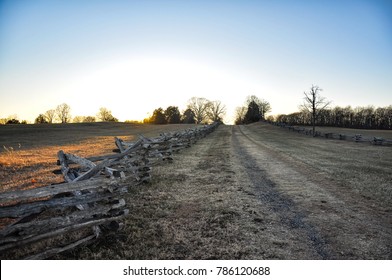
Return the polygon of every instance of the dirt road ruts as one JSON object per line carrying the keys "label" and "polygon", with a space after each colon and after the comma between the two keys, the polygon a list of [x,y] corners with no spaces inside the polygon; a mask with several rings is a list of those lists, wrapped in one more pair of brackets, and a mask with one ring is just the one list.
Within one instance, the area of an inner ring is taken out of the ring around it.
{"label": "dirt road ruts", "polygon": [[247,168],[250,179],[259,193],[260,199],[270,206],[271,211],[278,213],[283,223],[291,227],[293,232],[303,235],[304,239],[310,242],[321,258],[332,259],[391,259],[392,229],[390,216],[377,213],[373,206],[368,208],[367,201],[355,193],[351,192],[343,186],[333,183],[314,168],[296,160],[289,155],[278,152],[271,146],[264,143],[261,138],[245,126],[234,126],[233,131],[233,147],[243,165]]}
{"label": "dirt road ruts", "polygon": [[[266,140],[257,126],[219,126],[217,130],[191,147],[173,155],[173,162],[154,167],[152,183],[131,189],[127,201],[130,211],[123,230],[87,248],[81,249],[60,258],[83,259],[293,259],[391,259],[392,229],[389,213],[380,211],[368,201],[344,186],[339,180],[332,180],[316,166],[300,160],[288,152],[283,152]],[[285,145],[285,140],[281,140],[278,146]],[[283,136],[279,130],[277,138]]]}

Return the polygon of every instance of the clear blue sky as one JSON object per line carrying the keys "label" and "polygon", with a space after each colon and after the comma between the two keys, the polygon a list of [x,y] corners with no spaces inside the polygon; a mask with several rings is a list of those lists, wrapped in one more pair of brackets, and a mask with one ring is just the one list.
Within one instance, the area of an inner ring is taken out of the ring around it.
{"label": "clear blue sky", "polygon": [[33,121],[37,115],[66,101],[71,107],[73,115],[95,115],[101,105],[111,109],[114,115],[123,121],[127,119],[142,119],[155,108],[176,105],[185,110],[187,100],[194,96],[223,101],[228,109],[227,120],[231,119],[235,106],[242,106],[247,95],[255,95],[270,102],[274,114],[295,112],[302,102],[303,94],[313,83],[325,90],[321,93],[337,106],[392,105],[392,1],[363,0],[353,1],[162,1],[104,1],[82,0],[46,1],[0,0],[0,119],[16,113],[20,119]]}

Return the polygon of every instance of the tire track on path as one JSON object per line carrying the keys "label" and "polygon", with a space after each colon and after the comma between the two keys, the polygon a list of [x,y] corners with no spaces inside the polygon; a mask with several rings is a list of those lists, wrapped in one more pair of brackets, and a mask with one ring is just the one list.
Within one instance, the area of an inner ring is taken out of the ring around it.
{"label": "tire track on path", "polygon": [[358,200],[358,195],[348,191],[347,187],[332,182],[322,173],[318,172],[316,167],[310,166],[303,162],[297,162],[295,158],[274,149],[270,144],[262,142],[263,136],[257,132],[253,132],[251,128],[236,126],[233,130],[233,137],[234,149],[242,163],[248,170],[249,177],[260,192],[260,199],[270,205],[271,210],[280,214],[283,223],[289,226],[300,235],[305,235],[322,258],[329,259],[390,259],[392,255],[392,236],[391,219],[382,215],[371,207],[364,200]]}
{"label": "tire track on path", "polygon": [[278,191],[274,182],[269,179],[267,174],[259,165],[258,161],[249,152],[244,144],[244,137],[246,137],[238,126],[233,127],[233,142],[235,152],[239,158],[241,163],[245,168],[250,179],[257,191],[259,199],[264,203],[274,212],[278,214],[283,224],[288,227],[303,239],[303,242],[310,243],[321,259],[329,259],[333,257],[326,246],[326,242],[315,227],[304,220],[305,215],[298,209],[293,201],[288,197],[283,195]]}

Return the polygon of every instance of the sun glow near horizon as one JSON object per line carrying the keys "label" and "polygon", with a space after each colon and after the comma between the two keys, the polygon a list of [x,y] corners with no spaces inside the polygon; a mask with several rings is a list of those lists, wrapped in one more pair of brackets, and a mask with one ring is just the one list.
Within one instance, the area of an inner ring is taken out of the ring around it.
{"label": "sun glow near horizon", "polygon": [[63,103],[70,104],[72,116],[95,116],[100,107],[107,107],[118,120],[143,120],[158,107],[178,106],[181,112],[186,109],[187,101],[193,97],[204,97],[211,101],[220,100],[227,108],[225,122],[233,122],[235,108],[243,105],[247,96],[254,95],[271,103],[271,115],[293,113],[303,101],[303,93],[314,83],[324,89],[323,95],[339,106],[383,106],[391,104],[391,67],[390,4],[383,1],[336,1],[310,4],[285,1],[186,1],[169,5],[164,1],[50,1],[28,1],[22,5],[16,1],[0,1],[0,119],[17,114],[19,119],[33,122],[38,115]]}
{"label": "sun glow near horizon", "polygon": [[155,109],[160,107],[164,109],[169,106],[178,106],[181,111],[185,110],[187,102],[191,97],[204,97],[210,100],[221,100],[229,109],[226,115],[227,122],[231,122],[233,112],[230,108],[242,105],[244,97],[238,93],[243,91],[245,86],[244,81],[228,72],[210,65],[184,59],[167,57],[141,56],[114,60],[88,72],[79,74],[72,79],[70,85],[62,90],[70,99],[69,103],[72,109],[73,115],[90,115],[97,111],[99,107],[106,107],[112,111],[113,115],[122,121],[129,120],[143,120]]}

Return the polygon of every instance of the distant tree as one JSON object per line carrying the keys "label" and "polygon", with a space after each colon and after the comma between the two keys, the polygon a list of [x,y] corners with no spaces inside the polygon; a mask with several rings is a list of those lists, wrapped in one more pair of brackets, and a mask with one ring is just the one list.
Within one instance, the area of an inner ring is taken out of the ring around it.
{"label": "distant tree", "polygon": [[261,115],[262,120],[263,119],[267,118],[266,117],[265,115],[270,112],[272,108],[271,107],[270,103],[267,101],[263,99],[261,99],[260,102],[259,106]]}
{"label": "distant tree", "polygon": [[271,115],[267,117],[266,120],[271,123],[275,122],[275,120],[274,116],[271,116]]}
{"label": "distant tree", "polygon": [[182,123],[189,124],[194,124],[196,122],[196,118],[194,112],[190,109],[189,108],[185,110],[182,115]]}
{"label": "distant tree", "polygon": [[157,124],[166,124],[166,118],[164,110],[160,107],[160,108],[154,110],[152,115],[150,119],[150,123]]}
{"label": "distant tree", "polygon": [[[386,129],[389,127],[388,124],[388,108],[384,107],[386,108],[378,108],[375,110],[376,122],[375,127],[378,129]],[[389,116],[392,118],[392,114]],[[390,112],[392,113],[392,111]],[[391,106],[390,107],[391,109]]]}
{"label": "distant tree", "polygon": [[209,102],[209,104],[207,107],[207,115],[210,120],[214,122],[222,122],[223,120],[223,118],[226,112],[226,108],[225,105],[222,104],[221,101],[211,101],[213,102]]}
{"label": "distant tree", "polygon": [[207,111],[210,104],[210,103],[206,98],[192,97],[188,102],[187,108],[193,111],[193,112],[195,116],[196,123],[199,124],[207,121]]}
{"label": "distant tree", "polygon": [[71,118],[71,113],[70,115],[71,108],[68,104],[64,103],[59,105],[56,108],[56,114],[61,123],[66,123],[70,122]]}
{"label": "distant tree", "polygon": [[244,118],[244,123],[248,124],[250,123],[257,122],[261,120],[261,115],[259,106],[254,100],[250,101],[247,107],[247,111]]}
{"label": "distant tree", "polygon": [[54,120],[56,116],[56,110],[52,109],[51,109],[47,111],[46,111],[44,115],[48,123],[51,123],[49,124],[53,123]]}
{"label": "distant tree", "polygon": [[153,123],[151,121],[151,117],[146,117],[148,118],[144,118],[143,121],[144,124],[148,124]]}
{"label": "distant tree", "polygon": [[39,115],[35,120],[35,124],[43,124],[48,123],[48,122],[44,114],[39,114]]}
{"label": "distant tree", "polygon": [[95,120],[97,119],[93,116],[86,116],[85,118],[84,116],[83,122],[89,123],[97,121]]}
{"label": "distant tree", "polygon": [[[269,112],[271,111],[271,106],[269,102],[263,99],[261,99],[254,95],[252,95],[247,97],[246,102],[246,106],[247,108],[251,107],[252,112],[249,112],[249,117],[252,119],[256,119],[259,117],[261,119],[265,119],[265,115]],[[258,111],[257,113],[256,109],[256,105],[257,105]]]}
{"label": "distant tree", "polygon": [[18,116],[15,114],[9,116],[8,117],[1,120],[2,123],[5,124],[20,124],[20,122]]}
{"label": "distant tree", "polygon": [[13,119],[9,119],[6,123],[7,124],[20,124],[20,121],[18,119],[12,118]]}
{"label": "distant tree", "polygon": [[99,110],[98,114],[97,112],[97,117],[100,121],[107,122],[118,122],[118,119],[113,116],[111,112],[111,111],[104,107],[101,107]]}
{"label": "distant tree", "polygon": [[245,102],[245,106],[241,107],[237,107],[235,113],[235,124],[246,124],[259,121],[262,119],[265,119],[265,115],[272,110],[269,102],[263,99],[259,99],[257,96],[253,95],[247,97]]}
{"label": "distant tree", "polygon": [[245,119],[245,115],[247,110],[247,108],[243,106],[241,107],[237,107],[235,110],[235,121],[234,121],[236,125],[244,124]]}
{"label": "distant tree", "polygon": [[144,121],[134,120],[125,120],[124,123],[133,124],[142,124],[143,122]]}
{"label": "distant tree", "polygon": [[315,131],[316,121],[321,111],[325,109],[329,106],[331,102],[330,101],[326,101],[325,97],[320,96],[320,91],[322,91],[323,90],[316,85],[312,85],[309,92],[304,92],[305,97],[304,98],[304,102],[302,106],[302,108],[306,110],[311,113],[311,123],[313,128],[312,131],[313,136],[315,136]]}
{"label": "distant tree", "polygon": [[82,116],[75,116],[73,119],[73,123],[82,123],[84,121],[84,117]]}
{"label": "distant tree", "polygon": [[165,111],[164,113],[166,120],[167,123],[172,124],[176,124],[180,123],[181,119],[181,114],[178,108],[179,107],[173,106],[169,106]]}

